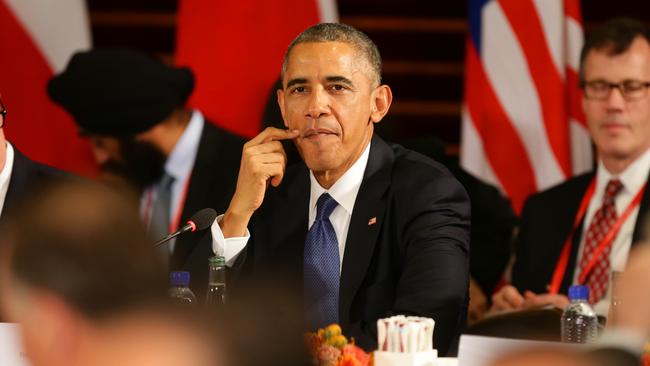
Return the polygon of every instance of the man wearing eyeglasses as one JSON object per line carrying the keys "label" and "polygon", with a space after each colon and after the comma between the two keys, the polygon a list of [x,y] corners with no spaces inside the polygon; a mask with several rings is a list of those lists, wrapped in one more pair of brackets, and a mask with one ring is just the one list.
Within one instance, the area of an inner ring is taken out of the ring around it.
{"label": "man wearing eyeglasses", "polygon": [[612,272],[624,270],[630,248],[642,238],[644,224],[650,204],[650,193],[645,188],[650,170],[650,64],[650,32],[642,23],[629,19],[613,19],[593,32],[587,40],[581,54],[580,76],[583,93],[583,106],[590,134],[594,143],[598,159],[595,171],[574,178],[529,198],[522,211],[519,235],[516,244],[516,261],[512,274],[512,286],[506,286],[493,296],[493,311],[527,308],[547,304],[564,306],[569,303],[565,295],[569,286],[575,284],[589,285],[590,301],[599,315],[606,316],[610,302]]}
{"label": "man wearing eyeglasses", "polygon": [[4,221],[5,217],[10,214],[17,202],[38,186],[47,183],[55,177],[62,174],[55,169],[32,161],[22,154],[16,149],[5,139],[4,128],[7,117],[7,110],[1,98],[0,99],[0,222]]}

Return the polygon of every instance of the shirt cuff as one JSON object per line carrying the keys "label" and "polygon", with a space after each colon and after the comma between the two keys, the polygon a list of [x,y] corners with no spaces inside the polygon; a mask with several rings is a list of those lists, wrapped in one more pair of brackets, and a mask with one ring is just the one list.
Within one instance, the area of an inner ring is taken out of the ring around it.
{"label": "shirt cuff", "polygon": [[218,216],[211,226],[212,239],[212,246],[214,254],[218,256],[224,256],[227,267],[231,267],[245,247],[250,237],[250,231],[247,229],[244,237],[238,237],[224,238],[223,233],[219,225],[224,215],[223,214]]}

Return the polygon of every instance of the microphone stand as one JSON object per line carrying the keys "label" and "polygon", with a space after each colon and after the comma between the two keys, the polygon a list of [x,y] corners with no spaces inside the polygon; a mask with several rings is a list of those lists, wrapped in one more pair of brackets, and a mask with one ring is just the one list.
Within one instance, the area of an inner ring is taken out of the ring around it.
{"label": "microphone stand", "polygon": [[153,244],[153,249],[172,239],[186,232],[191,231],[193,231],[192,232],[196,230],[196,224],[192,221],[188,221],[182,228],[175,232],[167,235],[167,236],[157,241]]}
{"label": "microphone stand", "polygon": [[170,234],[154,243],[153,247],[155,248],[176,237],[183,233],[185,231],[177,231],[177,232]]}

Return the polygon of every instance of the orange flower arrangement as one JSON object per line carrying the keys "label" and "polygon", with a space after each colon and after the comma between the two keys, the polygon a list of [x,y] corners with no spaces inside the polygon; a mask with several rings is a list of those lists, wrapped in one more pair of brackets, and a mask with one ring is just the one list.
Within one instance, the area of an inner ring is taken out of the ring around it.
{"label": "orange flower arrangement", "polygon": [[306,340],[309,351],[312,356],[312,363],[316,366],[368,366],[372,365],[371,356],[362,349],[354,344],[354,340],[348,340],[342,333],[340,326],[335,323],[323,329],[319,329],[317,333],[310,333],[306,334]]}
{"label": "orange flower arrangement", "polygon": [[646,343],[644,348],[644,352],[641,359],[641,366],[650,366],[650,342],[648,343]]}

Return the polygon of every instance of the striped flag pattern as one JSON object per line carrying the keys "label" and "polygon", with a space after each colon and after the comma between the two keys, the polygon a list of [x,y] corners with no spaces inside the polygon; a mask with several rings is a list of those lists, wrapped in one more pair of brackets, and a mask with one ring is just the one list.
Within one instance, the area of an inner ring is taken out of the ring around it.
{"label": "striped flag pattern", "polygon": [[581,91],[578,84],[579,55],[583,40],[579,0],[469,0],[469,34],[466,46],[465,91],[462,119],[461,150],[461,165],[472,174],[497,187],[510,199],[516,212],[520,211],[525,200],[530,194],[557,184],[573,175],[589,170],[592,166],[591,145],[581,105]]}
{"label": "striped flag pattern", "polygon": [[265,1],[241,0],[235,1],[195,0],[180,0],[179,5],[179,14],[175,60],[176,64],[191,67],[196,75],[196,88],[188,103],[193,107],[199,108],[207,117],[226,129],[247,137],[253,137],[260,131],[263,112],[273,85],[279,78],[283,55],[290,42],[304,29],[320,22],[336,22],[338,18],[335,0],[287,0]]}
{"label": "striped flag pattern", "polygon": [[62,70],[72,54],[76,51],[90,48],[91,42],[87,10],[84,0],[0,0],[0,44],[2,55],[0,59],[0,92],[8,111],[6,124],[4,128],[5,137],[18,149],[31,158],[63,169],[90,176],[95,175],[97,170],[89,144],[80,138],[71,117],[62,109],[49,100],[46,91],[46,83],[53,74]]}

